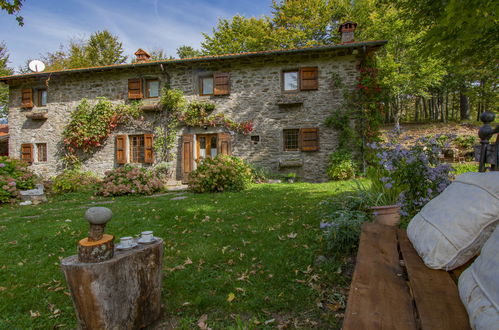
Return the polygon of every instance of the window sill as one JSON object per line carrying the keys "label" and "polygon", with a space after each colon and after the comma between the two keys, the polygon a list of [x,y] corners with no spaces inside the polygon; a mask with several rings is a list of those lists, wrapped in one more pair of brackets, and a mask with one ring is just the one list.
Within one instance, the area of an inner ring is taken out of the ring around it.
{"label": "window sill", "polygon": [[282,160],[282,158],[279,162],[279,168],[285,168],[302,167],[303,165],[303,160],[301,159],[290,159]]}
{"label": "window sill", "polygon": [[37,109],[36,111],[32,111],[28,112],[25,114],[26,118],[33,120],[44,120],[48,119],[48,112],[45,108],[45,110]]}
{"label": "window sill", "polygon": [[303,97],[299,95],[294,93],[295,94],[284,94],[279,97],[277,101],[277,104],[280,106],[299,105],[303,104]]}

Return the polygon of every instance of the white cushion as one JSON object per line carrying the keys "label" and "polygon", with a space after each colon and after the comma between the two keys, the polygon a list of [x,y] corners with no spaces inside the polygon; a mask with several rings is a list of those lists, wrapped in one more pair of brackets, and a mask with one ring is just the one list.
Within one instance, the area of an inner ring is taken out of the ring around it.
{"label": "white cushion", "polygon": [[460,276],[458,284],[460,297],[467,310],[472,328],[475,329],[499,329],[499,230],[498,226],[485,244],[480,255],[468,269]]}
{"label": "white cushion", "polygon": [[442,193],[428,203],[410,222],[407,229],[408,236],[414,247],[426,265],[431,268],[449,270],[461,266],[478,253],[485,242],[499,222],[499,172],[474,173],[470,172],[458,176]]}

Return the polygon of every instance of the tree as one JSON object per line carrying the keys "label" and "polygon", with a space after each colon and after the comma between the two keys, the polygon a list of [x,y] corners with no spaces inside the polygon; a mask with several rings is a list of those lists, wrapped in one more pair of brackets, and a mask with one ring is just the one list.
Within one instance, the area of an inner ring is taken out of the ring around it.
{"label": "tree", "polygon": [[[9,59],[9,55],[6,46],[3,41],[0,45],[0,76],[3,76],[13,74],[13,70],[7,66]],[[8,113],[8,108],[9,90],[8,86],[4,84],[0,84],[0,118],[5,118]]]}
{"label": "tree", "polygon": [[85,51],[85,56],[91,66],[102,66],[114,64],[120,64],[125,62],[128,56],[123,56],[123,50],[122,43],[118,41],[118,37],[113,35],[107,30],[97,31],[91,35],[84,49]]}
{"label": "tree", "polygon": [[199,50],[197,50],[190,46],[184,45],[183,45],[176,49],[177,56],[181,59],[185,58],[189,58],[202,56],[202,52]]}
{"label": "tree", "polygon": [[4,10],[10,15],[15,15],[17,21],[20,26],[24,25],[23,17],[19,15],[19,13],[22,7],[22,2],[23,4],[24,0],[12,0],[14,1],[6,0],[0,0],[0,9]]}
{"label": "tree", "polygon": [[209,55],[235,53],[266,50],[276,48],[275,36],[273,28],[269,18],[265,16],[260,18],[251,17],[250,19],[240,15],[236,15],[231,19],[219,19],[217,26],[213,30],[213,37],[203,33],[205,39],[201,44],[203,53]]}

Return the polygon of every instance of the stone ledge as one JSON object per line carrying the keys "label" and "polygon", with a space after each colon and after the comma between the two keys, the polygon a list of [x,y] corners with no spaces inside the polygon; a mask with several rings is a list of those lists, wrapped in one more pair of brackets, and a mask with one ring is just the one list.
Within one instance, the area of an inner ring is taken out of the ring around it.
{"label": "stone ledge", "polygon": [[288,159],[284,160],[280,160],[279,163],[279,168],[287,168],[298,167],[302,167],[303,165],[303,160],[301,159]]}
{"label": "stone ledge", "polygon": [[48,112],[46,111],[30,111],[25,114],[26,118],[34,120],[44,120],[48,119]]}
{"label": "stone ledge", "polygon": [[303,104],[303,100],[304,101],[302,96],[296,95],[292,94],[294,95],[283,95],[279,96],[277,100],[277,104],[280,106],[286,106],[299,105]]}

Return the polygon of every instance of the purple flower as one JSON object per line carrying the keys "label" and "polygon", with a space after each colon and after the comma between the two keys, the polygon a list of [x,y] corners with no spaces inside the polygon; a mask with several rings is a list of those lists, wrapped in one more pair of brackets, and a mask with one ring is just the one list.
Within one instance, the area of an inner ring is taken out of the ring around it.
{"label": "purple flower", "polygon": [[385,184],[384,187],[388,189],[392,188],[393,184],[392,186],[392,183],[389,182]]}
{"label": "purple flower", "polygon": [[0,163],[0,168],[7,166],[5,164],[5,163]]}
{"label": "purple flower", "polygon": [[332,226],[332,224],[330,223],[325,222],[321,222],[320,225],[320,229],[325,229]]}

